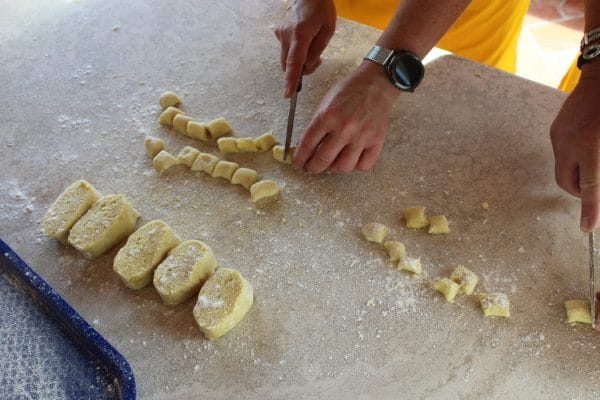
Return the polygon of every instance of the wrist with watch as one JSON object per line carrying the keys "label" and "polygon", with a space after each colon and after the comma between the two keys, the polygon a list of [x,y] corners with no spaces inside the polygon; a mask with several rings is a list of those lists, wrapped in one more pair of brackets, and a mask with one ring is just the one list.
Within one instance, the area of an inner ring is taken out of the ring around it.
{"label": "wrist with watch", "polygon": [[580,48],[581,53],[577,60],[577,67],[580,69],[585,64],[597,58],[600,54],[600,43],[590,43],[596,40],[600,39],[600,28],[596,28],[584,34],[584,35],[581,41]]}
{"label": "wrist with watch", "polygon": [[363,59],[381,65],[384,69],[389,80],[397,89],[404,91],[413,92],[422,80],[424,75],[424,67],[419,57],[407,50],[396,50],[385,48],[376,44]]}

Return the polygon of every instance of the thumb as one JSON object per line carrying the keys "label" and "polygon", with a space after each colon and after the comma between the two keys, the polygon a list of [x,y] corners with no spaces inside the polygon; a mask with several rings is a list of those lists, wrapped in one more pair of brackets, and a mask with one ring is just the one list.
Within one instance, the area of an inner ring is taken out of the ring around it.
{"label": "thumb", "polygon": [[599,215],[600,191],[600,175],[599,168],[600,168],[598,156],[595,154],[580,164],[580,171],[579,182],[581,197],[581,211],[580,228],[585,232],[590,232],[596,227]]}

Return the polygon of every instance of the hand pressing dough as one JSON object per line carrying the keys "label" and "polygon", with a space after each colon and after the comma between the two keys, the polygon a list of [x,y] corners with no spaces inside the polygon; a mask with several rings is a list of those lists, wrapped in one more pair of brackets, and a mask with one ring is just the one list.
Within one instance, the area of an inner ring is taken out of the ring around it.
{"label": "hand pressing dough", "polygon": [[387,241],[383,244],[389,254],[391,262],[397,262],[402,260],[406,257],[406,253],[404,244],[400,242],[396,241]]}
{"label": "hand pressing dough", "polygon": [[235,325],[241,321],[253,304],[253,289],[249,282],[242,277],[240,273],[234,270],[226,268],[219,268],[207,281],[201,289],[195,306],[193,310],[194,317],[200,329],[206,338],[210,340],[216,339],[222,336],[232,329]]}
{"label": "hand pressing dough", "polygon": [[390,230],[388,227],[382,224],[373,222],[367,224],[363,227],[361,231],[363,235],[368,241],[378,243],[382,243],[385,238],[388,234]]}
{"label": "hand pressing dough", "polygon": [[509,306],[509,301],[507,295],[499,292],[493,293],[483,293],[479,294],[480,302],[483,311],[485,316],[493,316],[510,317]]}
{"label": "hand pressing dough", "polygon": [[237,141],[237,147],[240,153],[241,152],[258,152],[258,149],[256,144],[254,138],[238,138]]}
{"label": "hand pressing dough", "polygon": [[221,177],[231,181],[232,178],[237,169],[239,169],[239,164],[233,162],[221,160],[222,161],[218,161],[213,171],[211,176],[215,178]]}
{"label": "hand pressing dough", "polygon": [[429,228],[428,233],[433,234],[446,234],[450,232],[447,218],[443,215],[437,215],[429,218]]}
{"label": "hand pressing dough", "polygon": [[251,169],[242,167],[236,170],[231,179],[231,184],[237,184],[241,185],[247,189],[249,189],[257,180],[258,176],[257,172]]}
{"label": "hand pressing dough", "polygon": [[179,164],[183,164],[189,166],[187,167],[191,167],[194,162],[200,153],[201,152],[197,149],[193,147],[189,146],[185,146],[180,152],[177,156],[177,160]]}
{"label": "hand pressing dough", "polygon": [[460,290],[460,285],[448,278],[441,278],[433,283],[433,288],[443,294],[445,298],[448,302],[453,303],[456,296]]}
{"label": "hand pressing dough", "polygon": [[459,284],[461,288],[459,291],[467,295],[471,295],[473,292],[479,280],[478,276],[472,271],[461,265],[458,265],[452,273],[450,279]]}
{"label": "hand pressing dough", "polygon": [[408,208],[403,211],[403,215],[406,221],[406,226],[409,228],[421,228],[425,227],[429,225],[429,221],[425,215],[425,207],[414,207],[412,208]]}
{"label": "hand pressing dough", "polygon": [[254,204],[261,199],[274,196],[278,194],[280,190],[279,186],[272,180],[262,180],[251,185],[250,190],[251,196],[251,200]]}
{"label": "hand pressing dough", "polygon": [[69,232],[72,227],[101,196],[91,184],[84,180],[78,180],[65,189],[54,202],[43,217],[42,222],[42,230],[49,237],[57,239],[66,244]]}
{"label": "hand pressing dough", "polygon": [[202,171],[208,174],[212,175],[213,172],[217,164],[220,160],[219,158],[213,155],[206,153],[200,153],[192,165],[191,168],[192,171]]}
{"label": "hand pressing dough", "polygon": [[85,257],[90,259],[98,257],[130,235],[134,231],[137,220],[140,215],[138,211],[134,209],[129,200],[121,194],[104,196],[94,203],[90,209],[75,223],[70,232],[68,238],[68,243],[83,253]]}
{"label": "hand pressing dough", "polygon": [[161,114],[159,118],[159,122],[161,125],[172,126],[173,126],[173,119],[174,119],[176,115],[183,114],[183,111],[175,107],[168,107],[168,108],[164,110]]}
{"label": "hand pressing dough", "polygon": [[181,241],[166,223],[160,220],[153,220],[134,232],[128,239],[124,247],[121,248],[114,259],[113,269],[119,276],[126,286],[132,289],[140,289],[144,287],[152,281],[154,269],[164,259],[168,252],[178,245]]}
{"label": "hand pressing dough", "polygon": [[399,261],[398,266],[398,270],[412,273],[419,276],[422,272],[422,266],[420,258],[405,257]]}
{"label": "hand pressing dough", "polygon": [[233,129],[229,123],[225,118],[220,117],[215,119],[211,121],[206,124],[206,128],[213,139],[217,139],[221,137],[232,133]]}
{"label": "hand pressing dough", "polygon": [[222,137],[217,140],[217,144],[218,148],[221,153],[239,153],[240,151],[238,147],[236,138],[232,137]]}
{"label": "hand pressing dough", "polygon": [[567,316],[567,322],[570,324],[574,324],[578,322],[588,324],[592,324],[591,308],[589,300],[581,299],[577,299],[573,300],[565,301],[565,305]]}
{"label": "hand pressing dough", "polygon": [[265,133],[255,138],[254,141],[256,145],[258,151],[263,152],[268,150],[279,142],[277,140],[271,133]]}
{"label": "hand pressing dough", "polygon": [[278,161],[283,163],[290,164],[293,162],[293,154],[295,150],[295,147],[290,147],[287,157],[284,160],[284,146],[277,145],[272,148],[273,154],[273,158]]}
{"label": "hand pressing dough", "polygon": [[187,116],[183,114],[178,114],[174,116],[173,121],[173,126],[174,130],[182,134],[187,135],[187,126],[189,122],[195,120],[191,117]]}
{"label": "hand pressing dough", "polygon": [[150,136],[147,136],[144,141],[144,145],[149,155],[153,158],[161,151],[165,148],[165,143],[162,139]]}
{"label": "hand pressing dough", "polygon": [[172,167],[178,164],[178,159],[165,150],[162,150],[154,157],[152,163],[155,170],[161,174],[163,173]]}
{"label": "hand pressing dough", "polygon": [[167,92],[162,93],[159,98],[159,102],[161,106],[163,109],[167,108],[171,106],[176,106],[182,103],[182,102],[178,95],[170,91],[165,91]]}
{"label": "hand pressing dough", "polygon": [[176,247],[170,251],[166,259],[160,263],[154,272],[153,283],[164,303],[168,305],[176,305],[195,295],[203,284],[214,271],[217,265],[217,261],[210,247],[198,240],[188,240],[181,243]]}
{"label": "hand pressing dough", "polygon": [[196,139],[204,141],[208,141],[208,133],[205,124],[197,121],[192,120],[187,123],[187,136]]}

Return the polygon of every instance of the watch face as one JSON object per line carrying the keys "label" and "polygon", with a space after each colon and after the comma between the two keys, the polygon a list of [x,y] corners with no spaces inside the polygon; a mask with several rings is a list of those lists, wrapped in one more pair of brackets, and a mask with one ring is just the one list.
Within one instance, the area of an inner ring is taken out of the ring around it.
{"label": "watch face", "polygon": [[393,56],[393,58],[387,67],[388,76],[395,86],[404,91],[413,91],[422,80],[424,73],[424,68],[418,57],[412,53],[407,51],[400,51]]}

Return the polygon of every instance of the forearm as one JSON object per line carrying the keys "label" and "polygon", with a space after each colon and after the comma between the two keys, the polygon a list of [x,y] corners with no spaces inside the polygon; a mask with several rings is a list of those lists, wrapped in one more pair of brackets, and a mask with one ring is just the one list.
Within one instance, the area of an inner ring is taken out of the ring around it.
{"label": "forearm", "polygon": [[597,0],[584,0],[585,18],[585,32],[588,32],[599,27],[600,27],[600,2]]}

